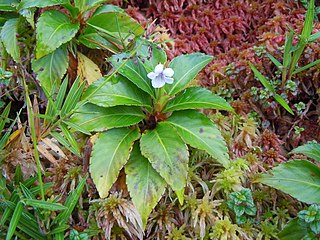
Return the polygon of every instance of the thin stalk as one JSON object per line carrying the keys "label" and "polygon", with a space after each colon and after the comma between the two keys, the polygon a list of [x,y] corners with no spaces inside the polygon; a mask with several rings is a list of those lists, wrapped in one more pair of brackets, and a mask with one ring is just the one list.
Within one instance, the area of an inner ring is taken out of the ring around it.
{"label": "thin stalk", "polygon": [[29,94],[28,87],[26,83],[25,75],[23,71],[22,70],[23,83],[25,91],[25,95],[26,99],[27,107],[29,118],[29,123],[31,130],[31,136],[34,149],[34,154],[36,162],[39,184],[40,191],[42,200],[45,200],[43,184],[41,169],[41,165],[40,161],[39,154],[37,147],[37,141],[35,127],[34,119],[34,115],[30,98],[29,99]]}
{"label": "thin stalk", "polygon": [[116,68],[114,72],[109,76],[106,79],[102,84],[93,91],[85,98],[78,103],[72,111],[71,111],[63,117],[59,119],[41,136],[43,138],[50,134],[51,131],[59,126],[61,122],[65,121],[65,120],[73,114],[82,106],[86,103],[87,103],[89,99],[105,85],[114,75],[118,73],[121,68],[128,62],[131,57],[133,57],[140,48],[142,46],[143,42],[141,40],[141,42],[130,55],[118,68]]}

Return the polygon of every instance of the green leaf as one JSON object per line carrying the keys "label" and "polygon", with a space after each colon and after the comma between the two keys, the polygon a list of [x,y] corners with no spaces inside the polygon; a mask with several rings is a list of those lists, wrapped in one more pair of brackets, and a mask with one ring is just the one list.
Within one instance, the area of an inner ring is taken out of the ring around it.
{"label": "green leaf", "polygon": [[37,40],[36,49],[36,58],[38,59],[50,53],[51,53],[63,44],[70,41],[74,37],[78,31],[80,24],[78,23],[72,23],[68,16],[60,11],[54,10],[50,10],[44,12],[40,17],[37,22],[36,35]]}
{"label": "green leaf", "polygon": [[74,0],[74,4],[76,8],[78,8],[81,12],[83,10],[86,5],[87,0]]}
{"label": "green leaf", "polygon": [[290,107],[287,103],[280,95],[276,94],[274,94],[274,97],[277,102],[283,107],[291,114],[294,115],[294,113]]}
{"label": "green leaf", "polygon": [[18,32],[19,19],[18,18],[14,18],[6,21],[4,25],[1,30],[1,40],[3,43],[7,52],[9,53],[16,62],[20,62],[20,49],[19,49],[17,36]]}
{"label": "green leaf", "polygon": [[143,39],[138,39],[137,41],[137,45],[140,45],[141,41],[143,42],[137,52],[137,56],[139,56],[141,60],[142,59],[143,59],[142,63],[145,69],[148,73],[153,72],[156,66],[160,63],[164,64],[167,60],[167,56],[165,51],[164,50],[153,43]]}
{"label": "green leaf", "polygon": [[141,121],[145,116],[141,109],[137,107],[123,106],[119,106],[107,108],[100,107],[96,105],[88,103],[90,104],[86,104],[79,108],[75,114],[73,114],[69,122],[79,125],[82,128],[90,132],[93,131],[103,131],[111,128],[128,126],[133,125]]}
{"label": "green leaf", "polygon": [[21,201],[25,203],[26,205],[47,210],[54,211],[64,210],[67,209],[66,207],[58,203],[55,203],[42,200],[34,199],[22,199]]}
{"label": "green leaf", "polygon": [[258,181],[287,193],[296,198],[300,201],[305,202],[310,204],[315,203],[320,203],[320,168],[308,161],[304,160],[295,160],[281,164],[270,171],[271,175],[267,174],[263,174]]}
{"label": "green leaf", "polygon": [[318,143],[310,142],[308,143],[307,143],[294,149],[290,152],[290,154],[301,153],[306,155],[311,158],[316,159],[314,160],[320,161],[320,144]]}
{"label": "green leaf", "polygon": [[264,76],[255,68],[253,64],[249,62],[249,64],[251,68],[255,75],[263,85],[266,89],[267,88],[270,92],[275,93],[275,89],[274,88],[265,77],[266,76]]}
{"label": "green leaf", "polygon": [[42,8],[51,6],[60,5],[68,3],[68,0],[22,0],[19,6],[19,9],[24,9],[34,7]]}
{"label": "green leaf", "polygon": [[[125,10],[115,5],[111,4],[104,4],[98,8],[95,12],[94,15],[97,15],[108,12],[119,12],[124,14],[126,13]],[[95,0],[91,0],[91,2],[95,2]],[[100,0],[100,2],[104,2],[106,1],[102,1]]]}
{"label": "green leaf", "polygon": [[308,231],[307,225],[305,224],[301,224],[301,222],[299,222],[297,218],[292,220],[283,228],[283,229],[278,235],[279,239],[282,240],[286,240],[301,239],[305,236],[307,235]]}
{"label": "green leaf", "polygon": [[165,180],[172,188],[175,191],[180,191],[185,188],[187,176],[188,170],[188,158],[189,158],[187,146],[185,144],[180,138],[173,127],[168,123],[160,122],[155,129],[147,131],[141,138],[140,143],[141,153],[148,159],[152,166]]}
{"label": "green leaf", "polygon": [[230,163],[227,146],[219,130],[213,122],[204,115],[194,110],[187,110],[175,112],[166,120],[173,125],[184,142],[196,148],[207,151],[210,155],[214,157],[217,161],[226,166]]}
{"label": "green leaf", "polygon": [[57,49],[53,52],[39,59],[32,62],[32,66],[33,70],[37,73],[37,77],[40,81],[40,85],[49,93],[52,92],[54,86],[59,87],[61,82],[61,79],[66,72],[68,67],[68,62],[69,60],[67,50],[65,44]]}
{"label": "green leaf", "polygon": [[[112,78],[100,89],[91,97],[89,98],[89,102],[97,105],[103,107],[110,107],[119,105],[138,106],[142,106],[147,107],[151,112],[152,106],[151,98],[143,91],[137,87],[127,79],[119,75]],[[101,78],[94,82],[87,89],[81,98],[84,99],[88,96],[100,86],[105,80],[105,78]]]}
{"label": "green leaf", "polygon": [[164,112],[168,112],[187,109],[197,109],[206,108],[224,110],[234,112],[233,108],[232,108],[228,102],[219,96],[215,95],[209,90],[203,88],[197,87],[192,87],[186,89],[182,92],[178,94],[175,98],[168,102],[163,111]]}
{"label": "green leaf", "polygon": [[116,12],[105,12],[98,14],[96,14],[89,19],[87,23],[90,26],[100,31],[108,34],[122,41],[128,40],[128,37],[132,38],[135,36],[139,36],[144,33],[144,29],[132,18],[126,14],[115,11]]}
{"label": "green leaf", "polygon": [[212,56],[206,55],[202,53],[192,53],[194,54],[181,55],[173,59],[170,63],[168,67],[174,69],[174,74],[173,76],[174,80],[173,84],[167,84],[165,87],[166,92],[171,96],[172,96],[179,92],[183,89],[187,87],[187,86],[197,75],[213,58]]}
{"label": "green leaf", "polygon": [[125,166],[126,180],[130,196],[142,219],[143,225],[145,228],[147,221],[148,217],[154,207],[155,207],[165,191],[166,183],[163,179],[153,168],[146,158],[143,157],[140,152],[139,143],[137,142],[134,146],[132,151],[128,162]]}
{"label": "green leaf", "polygon": [[137,128],[133,129],[122,128],[118,129],[112,129],[107,131],[100,134],[99,135],[94,144],[90,161],[90,170],[92,179],[96,186],[98,191],[101,198],[107,197],[110,189],[112,185],[116,180],[120,171],[127,162],[129,157],[133,142],[139,138],[140,134]]}
{"label": "green leaf", "polygon": [[6,236],[6,240],[11,240],[12,236],[13,236],[17,226],[20,220],[23,210],[24,207],[22,202],[18,202],[15,208],[11,219],[10,222],[8,229],[7,235]]}
{"label": "green leaf", "polygon": [[[140,60],[136,59],[136,63],[134,59],[129,59],[126,63],[119,71],[119,73],[127,78],[138,87],[149,94],[151,96],[155,96],[154,91],[154,90],[151,86],[151,80],[147,77],[147,73],[142,64]],[[109,59],[112,65],[115,69],[119,67],[122,63],[122,61],[128,58],[129,56],[130,55],[124,53],[122,54],[114,55]]]}
{"label": "green leaf", "polygon": [[0,0],[0,11],[16,11],[16,7],[15,5],[19,4],[19,1],[17,0]]}

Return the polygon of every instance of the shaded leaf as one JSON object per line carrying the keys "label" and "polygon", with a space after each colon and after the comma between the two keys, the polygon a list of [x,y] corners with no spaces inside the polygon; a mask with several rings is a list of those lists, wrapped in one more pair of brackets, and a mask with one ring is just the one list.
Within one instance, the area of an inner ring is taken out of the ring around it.
{"label": "shaded leaf", "polygon": [[318,143],[310,142],[308,143],[307,143],[294,149],[290,152],[291,154],[300,153],[304,154],[311,158],[316,159],[314,160],[320,161],[320,144]]}
{"label": "shaded leaf", "polygon": [[219,162],[225,166],[227,166],[230,162],[228,154],[228,150],[225,142],[219,130],[214,123],[203,114],[193,110],[187,110],[175,112],[166,120],[175,127],[178,133],[185,143],[189,144],[193,147],[206,151],[212,156]]}
{"label": "shaded leaf", "polygon": [[206,55],[202,53],[192,53],[194,54],[181,55],[173,59],[170,63],[168,67],[174,69],[174,74],[173,76],[174,80],[173,84],[167,84],[165,87],[166,92],[171,96],[172,96],[179,92],[187,86],[197,75],[213,58],[212,56]]}
{"label": "shaded leaf", "polygon": [[295,160],[293,161],[285,162],[274,168],[269,173],[271,174],[264,174],[257,180],[265,184],[278,189],[296,198],[300,201],[305,202],[310,204],[315,203],[320,203],[320,168],[308,161],[304,160]]}
{"label": "shaded leaf", "polygon": [[98,191],[101,198],[107,197],[110,189],[112,185],[116,180],[120,171],[125,164],[128,160],[133,143],[136,140],[141,136],[137,128],[134,129],[122,128],[119,129],[112,129],[102,133],[100,133],[94,144],[90,161],[90,168],[91,176],[96,186]]}
{"label": "shaded leaf", "polygon": [[[142,64],[141,65],[141,61],[137,59],[133,60],[134,59],[129,59],[124,66],[120,68],[119,73],[127,78],[138,87],[149,94],[150,96],[154,96],[154,90],[151,86],[151,80],[147,77],[147,73]],[[122,54],[114,55],[109,59],[113,67],[116,68],[120,67],[124,60],[128,58],[129,56],[130,55],[124,53]]]}
{"label": "shaded leaf", "polygon": [[18,28],[19,20],[18,18],[15,18],[7,20],[1,30],[1,40],[3,43],[7,52],[9,53],[16,62],[19,62],[20,60],[20,50],[18,44],[17,33],[18,35]]}
{"label": "shaded leaf", "polygon": [[38,59],[50,53],[51,53],[63,44],[71,40],[75,35],[78,31],[80,24],[78,23],[72,23],[68,16],[60,11],[54,10],[50,10],[44,12],[40,17],[37,22],[36,35],[37,40],[36,49],[36,58]]}
{"label": "shaded leaf", "polygon": [[50,54],[46,55],[40,59],[32,61],[32,66],[33,70],[37,73],[37,77],[40,81],[40,85],[49,93],[52,92],[54,86],[56,87],[60,86],[61,79],[66,72],[68,67],[68,57],[67,50],[65,45],[63,45]]}
{"label": "shaded leaf", "polygon": [[173,127],[168,123],[160,122],[155,129],[147,131],[141,138],[140,143],[141,153],[148,159],[152,166],[165,180],[172,188],[175,191],[181,191],[185,187],[186,183],[188,168],[188,150],[186,145],[180,138]]}
{"label": "shaded leaf", "polygon": [[206,108],[224,110],[234,112],[233,108],[232,108],[228,102],[219,96],[212,93],[211,91],[204,88],[196,87],[192,87],[186,89],[182,92],[178,94],[175,98],[168,102],[163,111],[163,112],[167,112],[179,110],[190,109],[197,109]]}
{"label": "shaded leaf", "polygon": [[143,225],[145,228],[147,221],[148,217],[154,207],[155,207],[165,191],[166,183],[163,179],[153,168],[146,158],[143,157],[140,152],[139,143],[137,142],[134,146],[132,151],[128,162],[125,166],[126,180],[130,196],[142,219]]}
{"label": "shaded leaf", "polygon": [[[119,75],[120,76],[113,77],[98,90],[93,96],[88,99],[90,102],[103,107],[110,107],[120,105],[138,106],[142,106],[146,107],[151,111],[152,105],[150,96],[143,91],[137,87],[127,79]],[[105,78],[101,78],[89,86],[83,95],[82,100],[86,98],[102,84],[105,80]]]}
{"label": "shaded leaf", "polygon": [[75,114],[73,114],[69,122],[76,124],[88,131],[102,131],[106,130],[110,128],[121,127],[133,125],[141,121],[145,116],[140,108],[136,107],[123,106],[119,106],[107,108],[100,107],[96,105],[88,103],[90,104],[86,104],[79,108]]}

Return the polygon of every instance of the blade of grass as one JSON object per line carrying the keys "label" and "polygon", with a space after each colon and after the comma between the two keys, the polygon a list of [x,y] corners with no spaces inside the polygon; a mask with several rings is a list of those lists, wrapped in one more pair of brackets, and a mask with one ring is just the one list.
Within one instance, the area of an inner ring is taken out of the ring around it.
{"label": "blade of grass", "polygon": [[5,125],[6,122],[7,124],[9,114],[10,112],[11,106],[11,102],[10,102],[3,111],[0,117],[1,121],[0,122],[0,133],[2,132]]}
{"label": "blade of grass", "polygon": [[11,239],[13,236],[17,226],[22,214],[23,208],[24,207],[22,202],[18,202],[13,213],[9,226],[8,231],[6,236],[6,240],[11,240]]}
{"label": "blade of grass", "polygon": [[55,203],[41,200],[33,199],[22,199],[21,201],[25,203],[25,205],[31,206],[37,208],[53,211],[57,211],[66,210],[67,208],[59,203]]}
{"label": "blade of grass", "polygon": [[68,129],[62,122],[59,126],[63,133],[65,138],[68,142],[70,146],[71,146],[73,150],[74,148],[74,153],[78,156],[80,156],[80,149],[76,140],[72,134]]}
{"label": "blade of grass", "polygon": [[313,42],[320,38],[320,32],[316,32],[318,33],[313,34],[309,37],[308,42],[309,43]]}
{"label": "blade of grass", "polygon": [[70,228],[70,226],[66,224],[63,224],[57,227],[51,231],[50,231],[49,235],[53,235],[55,234],[62,233],[66,230]]}
{"label": "blade of grass", "polygon": [[266,89],[267,88],[270,92],[275,93],[275,89],[274,88],[262,74],[249,62],[249,64],[255,75],[263,85]]}
{"label": "blade of grass", "polygon": [[275,94],[274,97],[277,102],[283,107],[291,114],[294,115],[293,111],[292,110],[285,100],[279,95],[277,94]]}
{"label": "blade of grass", "polygon": [[307,44],[312,31],[314,16],[314,0],[310,0],[305,20],[304,25],[300,38],[299,43],[298,41],[297,49],[294,51],[292,59],[288,73],[288,79],[290,79],[293,72],[304,49]]}
{"label": "blade of grass", "polygon": [[65,147],[70,151],[77,155],[77,150],[72,147],[68,142],[60,133],[56,132],[51,132],[52,137],[54,137],[59,143]]}
{"label": "blade of grass", "polygon": [[40,192],[41,190],[41,197],[43,201],[45,198],[44,193],[42,176],[41,169],[41,164],[39,156],[39,154],[37,146],[37,142],[36,133],[35,129],[34,116],[33,117],[34,112],[32,108],[32,104],[30,99],[29,94],[28,86],[26,82],[26,78],[24,73],[22,70],[23,84],[25,91],[25,100],[27,104],[27,108],[28,118],[33,146],[34,156],[36,161],[38,178],[39,182]]}
{"label": "blade of grass", "polygon": [[80,126],[71,122],[67,121],[63,121],[63,123],[64,123],[75,130],[79,131],[87,135],[91,135],[90,131],[89,133],[86,129],[84,129]]}
{"label": "blade of grass", "polygon": [[80,97],[85,85],[85,83],[80,83],[80,78],[79,76],[73,84],[66,98],[61,110],[61,113],[60,113],[62,117],[66,116],[66,114],[70,112],[76,105],[80,98]]}
{"label": "blade of grass", "polygon": [[267,55],[270,60],[280,69],[282,70],[283,66],[282,65],[277,59],[270,54],[268,53]]}
{"label": "blade of grass", "polygon": [[80,182],[75,190],[70,193],[66,201],[65,205],[67,208],[67,210],[65,210],[58,215],[54,220],[53,223],[59,224],[59,225],[63,224],[67,222],[75,207],[77,203],[83,189],[84,185],[86,181],[87,176],[85,176]]}
{"label": "blade of grass", "polygon": [[315,61],[300,68],[295,70],[292,74],[293,75],[303,71],[312,67],[320,63],[320,59],[319,59]]}
{"label": "blade of grass", "polygon": [[283,64],[284,68],[288,68],[291,62],[292,57],[291,54],[292,47],[293,35],[293,31],[290,27],[289,29],[289,33],[286,37],[285,45],[284,50],[284,57]]}

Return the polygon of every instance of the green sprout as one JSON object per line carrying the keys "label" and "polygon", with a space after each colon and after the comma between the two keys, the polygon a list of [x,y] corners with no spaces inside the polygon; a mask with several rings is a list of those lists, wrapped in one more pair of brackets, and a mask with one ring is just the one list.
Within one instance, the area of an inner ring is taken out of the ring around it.
{"label": "green sprout", "polygon": [[247,219],[245,214],[250,215],[248,216],[253,216],[255,215],[257,210],[255,205],[253,201],[252,194],[250,189],[245,188],[240,191],[231,193],[227,202],[228,207],[234,211],[236,215],[236,220],[237,224],[243,224],[245,223]]}

